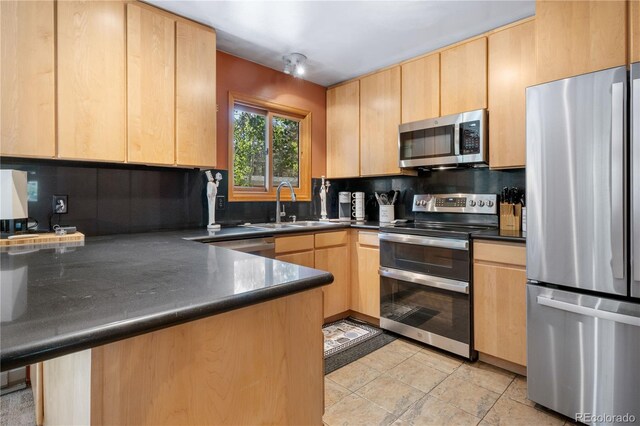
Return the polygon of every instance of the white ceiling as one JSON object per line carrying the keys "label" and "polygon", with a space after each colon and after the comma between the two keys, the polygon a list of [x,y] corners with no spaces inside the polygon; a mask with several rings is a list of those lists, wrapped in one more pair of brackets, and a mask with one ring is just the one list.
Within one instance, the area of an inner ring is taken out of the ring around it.
{"label": "white ceiling", "polygon": [[498,1],[477,0],[473,1],[444,0],[396,1],[265,1],[157,0],[146,0],[151,3],[175,13],[216,28],[218,49],[278,70],[283,70],[282,55],[298,51],[308,57],[305,78],[325,87],[465,39],[511,22],[533,15],[535,11],[535,0]]}

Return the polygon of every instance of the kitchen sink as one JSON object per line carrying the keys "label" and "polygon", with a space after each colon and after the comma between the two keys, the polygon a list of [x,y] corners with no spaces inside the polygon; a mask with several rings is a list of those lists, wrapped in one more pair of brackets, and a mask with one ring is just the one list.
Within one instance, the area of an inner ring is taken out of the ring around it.
{"label": "kitchen sink", "polygon": [[333,227],[339,227],[343,224],[334,222],[320,221],[316,221],[311,220],[307,221],[303,221],[280,223],[262,223],[243,225],[243,226],[251,228],[268,229],[283,229],[304,228]]}

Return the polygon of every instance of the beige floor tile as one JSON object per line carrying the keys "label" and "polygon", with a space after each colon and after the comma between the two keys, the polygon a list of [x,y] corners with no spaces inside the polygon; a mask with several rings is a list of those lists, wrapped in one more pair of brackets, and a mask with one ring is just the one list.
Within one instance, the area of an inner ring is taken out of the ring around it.
{"label": "beige floor tile", "polygon": [[338,384],[352,391],[355,391],[379,376],[382,372],[371,368],[363,363],[362,364],[362,359],[360,359],[327,375],[326,377]]}
{"label": "beige floor tile", "polygon": [[484,420],[493,425],[525,426],[564,425],[564,420],[554,417],[532,407],[520,403],[505,397],[501,397],[486,415]]}
{"label": "beige floor tile", "polygon": [[418,343],[413,341],[402,339],[398,339],[384,346],[389,347],[398,352],[406,352],[412,354],[414,354],[419,351],[425,347]]}
{"label": "beige floor tile", "polygon": [[380,406],[397,417],[401,414],[412,404],[425,396],[425,393],[417,389],[391,377],[383,374],[359,389],[356,393]]}
{"label": "beige floor tile", "polygon": [[527,398],[527,384],[526,377],[520,376],[516,376],[516,377],[506,390],[504,396],[516,401],[532,407],[535,406],[535,402],[532,401]]}
{"label": "beige floor tile", "polygon": [[351,391],[327,378],[325,378],[324,401],[325,399],[325,409],[339,401],[347,395],[351,393]]}
{"label": "beige floor tile", "polygon": [[500,394],[479,386],[471,382],[455,377],[452,374],[432,390],[429,394],[453,405],[477,417],[482,418],[490,409],[500,396]]}
{"label": "beige floor tile", "polygon": [[410,407],[400,418],[397,423],[399,425],[450,425],[454,426],[459,425],[476,425],[481,420],[452,405],[433,397],[427,396],[422,399]]}
{"label": "beige floor tile", "polygon": [[501,394],[509,387],[515,376],[515,374],[482,362],[476,362],[472,364],[464,363],[451,375],[463,380],[468,381],[497,393]]}
{"label": "beige floor tile", "polygon": [[430,349],[423,349],[414,355],[415,359],[431,367],[439,370],[445,373],[450,374],[458,368],[462,364],[462,360],[441,353]]}
{"label": "beige floor tile", "polygon": [[402,346],[398,345],[392,346],[394,342],[393,342],[385,346],[358,360],[369,367],[379,371],[384,372],[396,366],[414,354]]}
{"label": "beige floor tile", "polygon": [[376,425],[389,425],[397,418],[377,405],[355,394],[349,394],[341,400],[327,409],[323,417],[323,421],[330,426],[344,425],[342,426],[353,425],[371,426]]}
{"label": "beige floor tile", "polygon": [[441,371],[429,366],[415,357],[411,357],[387,372],[388,375],[392,377],[416,388],[426,393],[430,392],[433,388],[445,379],[448,375]]}

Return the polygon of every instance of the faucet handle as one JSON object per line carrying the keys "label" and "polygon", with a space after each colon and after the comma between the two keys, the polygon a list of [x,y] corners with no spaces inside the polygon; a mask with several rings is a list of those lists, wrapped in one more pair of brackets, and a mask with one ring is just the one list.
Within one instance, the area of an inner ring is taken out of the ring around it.
{"label": "faucet handle", "polygon": [[291,221],[292,222],[296,222],[297,218],[297,216],[295,215],[290,215],[289,218]]}
{"label": "faucet handle", "polygon": [[286,217],[286,213],[284,204],[282,205],[282,209],[279,213],[280,217]]}

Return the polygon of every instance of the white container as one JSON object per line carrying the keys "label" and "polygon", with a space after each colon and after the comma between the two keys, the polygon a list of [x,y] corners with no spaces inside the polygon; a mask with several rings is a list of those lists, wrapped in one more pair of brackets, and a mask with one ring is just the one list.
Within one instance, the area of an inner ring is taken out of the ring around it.
{"label": "white container", "polygon": [[347,221],[351,220],[351,192],[339,192],[338,196],[339,202],[338,206],[339,214],[338,216],[340,221],[341,220]]}
{"label": "white container", "polygon": [[380,223],[389,223],[395,219],[394,214],[394,205],[380,205],[379,208],[379,219]]}

